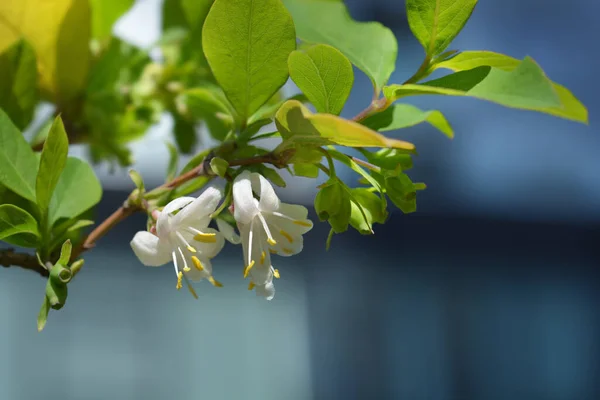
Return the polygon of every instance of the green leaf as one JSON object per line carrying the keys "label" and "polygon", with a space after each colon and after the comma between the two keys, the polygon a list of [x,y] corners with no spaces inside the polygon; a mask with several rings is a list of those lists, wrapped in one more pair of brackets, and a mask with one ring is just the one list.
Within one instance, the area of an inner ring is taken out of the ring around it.
{"label": "green leaf", "polygon": [[454,133],[450,125],[442,113],[436,110],[430,111],[423,111],[413,105],[405,104],[397,104],[390,107],[384,111],[373,115],[360,122],[364,125],[376,131],[388,131],[410,127],[419,124],[423,122],[427,122],[450,138],[454,138]]}
{"label": "green leaf", "polygon": [[35,247],[40,236],[37,222],[33,216],[26,211],[12,204],[2,204],[0,207],[0,239],[8,243],[24,247]]}
{"label": "green leaf", "polygon": [[287,58],[296,46],[296,36],[292,19],[280,0],[216,0],[211,8],[204,24],[202,42],[206,57],[216,79],[244,122],[282,86],[288,78]]}
{"label": "green leaf", "polygon": [[285,181],[278,172],[273,169],[267,167],[263,165],[259,165],[258,167],[259,173],[274,184],[280,187],[284,188],[286,187],[286,183]]}
{"label": "green leaf", "polygon": [[21,133],[14,125],[8,116],[0,109],[0,183],[21,196],[33,202],[36,201],[35,189],[38,164],[38,160]]}
{"label": "green leaf", "polygon": [[[386,207],[381,198],[367,189],[363,188],[356,188],[351,190],[353,201],[351,205],[352,211],[351,210],[350,224],[358,231],[362,234],[373,234],[372,227],[374,223],[383,224],[387,218],[387,214]],[[358,205],[359,203],[362,208],[362,213]]]}
{"label": "green leaf", "polygon": [[126,12],[130,9],[134,2],[134,0],[90,0],[92,15],[92,37],[96,39],[102,40],[110,38],[113,26],[118,19]]}
{"label": "green leaf", "polygon": [[277,150],[281,151],[299,144],[306,146],[320,146],[328,144],[337,144],[352,147],[390,147],[414,150],[414,144],[386,137],[358,123],[328,114],[313,114],[303,105],[299,101],[291,100],[283,105],[276,114],[276,123],[279,131],[285,140]]}
{"label": "green leaf", "polygon": [[138,190],[143,193],[145,191],[145,187],[143,179],[141,175],[135,170],[130,168],[129,172],[129,176]]}
{"label": "green leaf", "polygon": [[395,170],[400,168],[400,171],[411,169],[413,166],[412,156],[411,155],[396,149],[382,149],[373,153],[365,150],[362,152],[367,158],[369,162],[380,167],[385,170]]}
{"label": "green leaf", "polygon": [[90,62],[89,40],[90,36],[90,11],[89,0],[58,0],[48,1],[38,0],[20,1],[0,1],[0,53],[17,41],[25,38],[32,46],[37,56],[40,83],[40,87],[47,97],[59,103],[65,104],[82,92],[85,85]]}
{"label": "green leaf", "polygon": [[179,162],[179,154],[176,147],[172,143],[168,142],[166,144],[168,148],[169,152],[169,162],[167,170],[166,182],[170,181],[177,175],[177,171]]}
{"label": "green leaf", "polygon": [[[513,71],[519,66],[520,61],[509,56],[488,51],[465,51],[447,60],[433,65],[433,69],[445,68],[457,72],[463,71],[483,66],[488,66],[507,71]],[[588,112],[585,106],[565,87],[553,81],[552,85],[560,100],[561,106],[557,107],[547,107],[535,110],[544,112],[567,119],[579,122],[588,123]]]}
{"label": "green leaf", "polygon": [[413,33],[425,49],[427,55],[431,57],[441,53],[451,42],[456,37],[470,17],[478,0],[406,0],[408,22]]}
{"label": "green leaf", "polygon": [[215,157],[210,160],[210,165],[211,169],[217,176],[221,177],[225,177],[225,174],[226,176],[229,165],[229,163],[225,160],[221,158],[217,157]]}
{"label": "green leaf", "polygon": [[423,187],[415,185],[406,174],[401,173],[397,176],[391,177],[386,177],[385,180],[386,192],[391,201],[404,213],[411,213],[416,211],[416,191],[424,188]]}
{"label": "green leaf", "polygon": [[296,100],[302,103],[308,102],[308,100],[303,93],[299,93],[287,99],[278,101],[272,104],[268,102],[262,106],[252,115],[248,121],[249,124],[252,124],[260,120],[267,119],[272,119],[281,106],[287,101],[292,100]]}
{"label": "green leaf", "polygon": [[174,125],[173,129],[174,137],[178,147],[182,153],[186,154],[190,154],[197,142],[195,123],[189,121],[185,118],[175,113],[173,115],[174,121]]}
{"label": "green leaf", "polygon": [[50,303],[47,296],[45,295],[44,294],[44,298],[37,320],[37,328],[38,332],[41,332],[44,328],[46,324],[48,315],[50,308]]}
{"label": "green leaf", "polygon": [[61,248],[59,260],[56,263],[61,264],[66,267],[69,263],[71,255],[72,249],[72,245],[70,240],[66,240],[63,244]]}
{"label": "green leaf", "polygon": [[354,78],[351,63],[343,54],[333,47],[326,45],[316,45],[306,49],[293,51],[289,57],[288,62],[290,77],[303,92],[315,107],[318,112],[328,113],[338,115],[342,110],[352,88]]}
{"label": "green leaf", "polygon": [[67,158],[69,145],[67,135],[61,118],[57,116],[51,128],[41,154],[40,162],[36,180],[36,195],[37,203],[43,215],[47,212],[54,190],[65,166]]}
{"label": "green leaf", "polygon": [[338,0],[283,0],[294,19],[298,37],[306,42],[328,44],[340,50],[349,60],[369,77],[377,91],[385,85],[395,68],[397,53],[397,41],[391,30],[376,22],[358,22],[352,19],[342,1]]}
{"label": "green leaf", "polygon": [[295,175],[310,178],[317,178],[319,174],[319,169],[316,165],[312,164],[300,163],[296,163],[293,165],[294,173]]}
{"label": "green leaf", "polygon": [[37,78],[37,68],[35,54],[31,46],[25,40],[20,40],[0,55],[0,75],[2,78],[0,81],[0,108],[4,109],[9,116],[18,128],[23,129],[31,122],[35,107],[38,101]]}
{"label": "green leaf", "polygon": [[233,128],[233,122],[234,118],[225,99],[221,99],[214,89],[203,88],[194,88],[184,92],[183,101],[186,105],[191,116],[199,120],[204,120],[210,132],[211,136],[218,140],[223,140],[228,132]]}
{"label": "green leaf", "polygon": [[93,170],[87,162],[70,156],[67,160],[66,165],[54,191],[50,204],[49,213],[49,223],[51,227],[59,218],[72,218],[81,214],[95,205],[100,201],[102,193],[102,188]]}
{"label": "green leaf", "polygon": [[384,93],[390,102],[404,96],[424,94],[437,94],[453,96],[466,96],[494,102],[508,107],[548,112],[560,106],[560,101],[550,81],[539,67],[531,58],[527,57],[521,62],[517,68],[511,71],[504,71],[500,69],[484,66],[469,70],[455,73],[441,78],[420,84],[392,85],[384,88]]}

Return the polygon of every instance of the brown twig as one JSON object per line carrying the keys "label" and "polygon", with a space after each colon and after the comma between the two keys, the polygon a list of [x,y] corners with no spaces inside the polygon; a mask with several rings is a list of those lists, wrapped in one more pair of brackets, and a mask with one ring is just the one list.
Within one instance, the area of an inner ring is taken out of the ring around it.
{"label": "brown twig", "polygon": [[30,270],[40,274],[41,276],[45,277],[49,277],[49,271],[41,266],[38,261],[37,257],[29,254],[21,253],[15,253],[13,249],[5,249],[0,251],[0,265],[7,268],[14,265],[20,266],[22,268]]}

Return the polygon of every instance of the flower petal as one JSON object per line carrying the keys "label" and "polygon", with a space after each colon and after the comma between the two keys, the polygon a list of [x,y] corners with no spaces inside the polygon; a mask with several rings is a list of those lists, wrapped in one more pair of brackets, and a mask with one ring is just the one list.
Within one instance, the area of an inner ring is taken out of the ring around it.
{"label": "flower petal", "polygon": [[158,236],[163,237],[169,234],[171,230],[171,213],[184,207],[195,200],[193,197],[180,197],[173,200],[166,205],[160,213],[157,222],[156,226]]}
{"label": "flower petal", "polygon": [[275,211],[279,208],[280,202],[272,186],[268,180],[261,175],[257,173],[252,173],[251,176],[252,189],[260,195],[259,208],[262,211]]}
{"label": "flower petal", "polygon": [[160,241],[158,237],[146,231],[138,231],[135,235],[130,244],[135,254],[142,263],[147,266],[161,266],[171,261],[171,253],[170,249],[166,243]]}
{"label": "flower petal", "polygon": [[184,231],[181,232],[182,235],[191,246],[201,255],[205,257],[212,258],[216,256],[220,252],[224,246],[224,238],[222,234],[216,230],[212,228],[203,228],[201,233],[214,235],[212,236],[211,241],[197,240],[194,239],[195,236],[192,232]]}
{"label": "flower petal", "polygon": [[226,222],[221,219],[215,219],[219,230],[226,240],[233,244],[240,244],[241,240],[240,236],[236,233],[234,228],[230,224]]}
{"label": "flower petal", "polygon": [[193,260],[191,256],[187,261],[188,265],[190,269],[188,272],[184,272],[185,276],[189,279],[193,281],[199,281],[203,279],[206,279],[212,275],[212,265],[209,259],[205,257],[199,256],[194,256],[197,260]]}
{"label": "flower petal", "polygon": [[255,288],[257,296],[261,296],[266,298],[266,300],[270,300],[269,301],[273,299],[275,294],[275,288],[273,283],[272,281],[262,285],[256,285]]}
{"label": "flower petal", "polygon": [[[173,217],[172,223],[178,226],[188,220],[203,220],[210,216],[210,214],[214,212],[218,205],[222,197],[222,194],[220,190],[214,187],[208,187],[200,196],[191,202]],[[208,224],[209,220],[205,222]]]}
{"label": "flower petal", "polygon": [[300,205],[284,203],[282,202],[279,207],[279,212],[295,220],[308,220],[308,211],[306,207]]}
{"label": "flower petal", "polygon": [[258,205],[254,198],[250,178],[250,174],[248,171],[244,171],[239,175],[238,175],[234,181],[233,188],[234,216],[237,222],[243,224],[249,224],[258,212],[259,212]]}

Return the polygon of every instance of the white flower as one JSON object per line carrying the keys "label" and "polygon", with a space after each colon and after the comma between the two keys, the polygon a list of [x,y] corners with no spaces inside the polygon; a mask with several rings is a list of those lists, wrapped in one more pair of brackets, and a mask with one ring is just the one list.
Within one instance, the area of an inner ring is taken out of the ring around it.
{"label": "white flower", "polygon": [[[132,249],[141,262],[147,266],[161,266],[172,260],[177,277],[177,289],[182,288],[182,278],[198,281],[204,278],[208,279],[214,286],[223,286],[212,277],[212,267],[210,259],[216,256],[224,246],[223,236],[214,229],[208,227],[211,220],[211,215],[215,210],[222,196],[219,190],[209,187],[198,198],[188,197],[177,198],[167,204],[159,215],[156,226],[156,235],[146,231],[138,231],[131,242]],[[188,283],[191,292],[195,295],[194,291]]]}
{"label": "white flower", "polygon": [[[260,174],[244,171],[235,179],[233,187],[234,214],[241,236],[245,262],[244,277],[250,276],[249,290],[256,288],[257,295],[265,296],[270,301],[274,296],[275,290],[272,281],[274,277],[279,279],[279,273],[271,264],[270,254],[289,256],[299,253],[303,247],[303,234],[309,231],[313,225],[311,221],[307,219],[308,211],[304,206],[281,203],[275,193],[270,183]],[[259,198],[255,198],[255,193]]]}

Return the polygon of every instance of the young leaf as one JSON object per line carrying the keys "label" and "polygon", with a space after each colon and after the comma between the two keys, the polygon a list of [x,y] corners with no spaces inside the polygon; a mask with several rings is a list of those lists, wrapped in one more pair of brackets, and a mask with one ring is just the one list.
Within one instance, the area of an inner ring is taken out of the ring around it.
{"label": "young leaf", "polygon": [[61,103],[67,102],[77,95],[81,93],[85,85],[90,62],[89,40],[90,36],[90,11],[89,0],[20,1],[16,0],[2,0],[0,4],[0,52],[22,38],[26,39],[33,47],[37,56],[40,75],[40,88],[51,97]]}
{"label": "young leaf", "polygon": [[59,260],[56,262],[59,264],[66,266],[68,265],[70,260],[72,249],[72,245],[70,240],[66,240],[63,244],[61,248]]}
{"label": "young leaf", "polygon": [[50,303],[47,296],[45,295],[44,294],[44,298],[37,320],[37,328],[38,332],[41,332],[44,328],[46,324],[48,315],[50,308]]}
{"label": "young leaf", "polygon": [[278,150],[283,150],[301,143],[305,145],[320,146],[328,144],[337,144],[352,147],[387,147],[414,150],[415,146],[407,142],[388,138],[358,123],[328,114],[313,114],[298,101],[290,100],[283,105],[276,114],[276,122],[278,129],[285,140]]}
{"label": "young leaf", "polygon": [[174,123],[173,131],[176,143],[181,152],[185,154],[190,154],[197,142],[196,131],[195,124],[192,122],[181,116],[176,113],[173,113]]}
{"label": "young leaf", "polygon": [[169,152],[169,161],[167,169],[166,183],[170,181],[176,176],[179,162],[179,154],[176,147],[172,143],[168,142],[166,144],[168,148]]}
{"label": "young leaf", "polygon": [[16,245],[26,247],[35,247],[38,239],[40,236],[37,222],[33,216],[26,211],[12,204],[2,204],[0,207],[0,240]]}
{"label": "young leaf", "polygon": [[406,174],[401,173],[397,176],[385,178],[386,193],[392,202],[404,213],[411,213],[416,211],[416,190],[422,189],[414,184]]}
{"label": "young leaf", "polygon": [[36,201],[35,189],[38,164],[38,160],[21,133],[14,125],[8,116],[0,108],[0,183],[21,196],[33,202]]}
{"label": "young leaf", "polygon": [[328,113],[338,115],[341,111],[350,93],[354,78],[351,64],[343,54],[333,47],[326,45],[315,45],[306,49],[293,51],[289,57],[288,62],[290,77],[305,94],[315,107],[318,112]]}
{"label": "young leaf", "polygon": [[18,128],[23,129],[31,122],[34,110],[38,100],[37,79],[37,68],[35,54],[30,45],[25,40],[20,40],[11,46],[10,48],[0,55],[0,76],[4,77],[0,81],[0,108],[4,109],[9,116]]}
{"label": "young leaf", "polygon": [[[356,188],[351,190],[353,201],[351,205],[352,210],[351,212],[350,223],[356,230],[365,235],[373,233],[372,228],[373,224],[376,223],[383,224],[387,218],[387,214],[386,207],[383,203],[381,198],[374,193],[364,188]],[[362,212],[358,205],[356,203],[360,204],[362,208]]]}
{"label": "young leaf", "polygon": [[67,160],[66,165],[55,188],[50,204],[49,213],[49,225],[52,226],[59,218],[72,218],[81,214],[95,205],[100,201],[102,190],[100,183],[90,165],[84,161],[70,156]]}
{"label": "young leaf", "polygon": [[478,0],[407,0],[406,5],[409,25],[413,33],[425,49],[427,55],[431,57],[441,53],[459,33],[471,15]]}
{"label": "young leaf", "polygon": [[114,24],[124,13],[130,9],[134,2],[134,0],[90,0],[92,16],[91,27],[92,25],[92,37],[96,39],[102,40],[110,38]]}
{"label": "young leaf", "polygon": [[185,91],[183,98],[191,116],[199,120],[204,120],[210,132],[211,136],[218,140],[223,140],[226,135],[233,127],[232,123],[235,117],[233,116],[228,104],[219,97],[215,91],[207,88],[196,88]]}
{"label": "young leaf", "polygon": [[[519,66],[520,61],[509,56],[488,51],[465,51],[448,60],[432,65],[433,69],[445,68],[457,72],[463,71],[483,66],[490,66],[505,71],[512,71]],[[584,123],[588,123],[588,112],[585,106],[565,87],[553,81],[552,85],[559,98],[561,105],[560,107],[553,107],[537,110],[570,120]]]}
{"label": "young leaf", "polygon": [[441,112],[436,110],[430,111],[423,111],[412,105],[406,104],[397,104],[390,107],[384,111],[373,115],[360,122],[364,125],[376,131],[388,131],[410,127],[419,124],[423,122],[427,122],[450,138],[454,138],[454,133],[451,126]]}
{"label": "young leaf", "polygon": [[135,170],[130,168],[129,173],[130,178],[138,190],[143,193],[145,191],[145,187],[143,179],[141,175]]}
{"label": "young leaf", "polygon": [[67,135],[65,131],[63,123],[60,117],[57,117],[54,122],[46,140],[41,155],[38,173],[36,180],[36,195],[37,203],[43,216],[48,209],[55,187],[65,166],[67,158],[69,145]]}
{"label": "young leaf", "polygon": [[397,41],[391,30],[376,22],[370,22],[366,23],[354,21],[350,16],[343,2],[339,0],[283,0],[294,19],[298,37],[306,42],[328,44],[340,50],[349,60],[369,77],[377,91],[385,85],[395,68],[397,53]]}
{"label": "young leaf", "polygon": [[294,173],[295,175],[310,178],[317,178],[319,174],[319,169],[316,165],[312,164],[300,163],[296,163],[293,165]]}
{"label": "young leaf", "polygon": [[294,25],[291,17],[279,0],[216,0],[207,16],[202,33],[203,38],[202,42],[206,57],[216,79],[244,122],[284,84],[288,78],[287,57],[295,49],[296,43]]}
{"label": "young leaf", "polygon": [[319,191],[315,198],[314,205],[318,216],[321,221],[328,221],[335,233],[340,233],[346,231],[350,220],[351,210],[350,198],[347,189],[343,183],[336,179],[333,179],[325,184]]}
{"label": "young leaf", "polygon": [[550,81],[536,63],[530,58],[525,58],[516,69],[508,72],[500,69],[484,66],[469,70],[455,73],[441,78],[420,84],[392,85],[384,88],[384,94],[391,101],[408,95],[431,94],[437,94],[453,96],[466,96],[494,102],[508,107],[532,110],[551,113],[560,105],[560,101]]}

